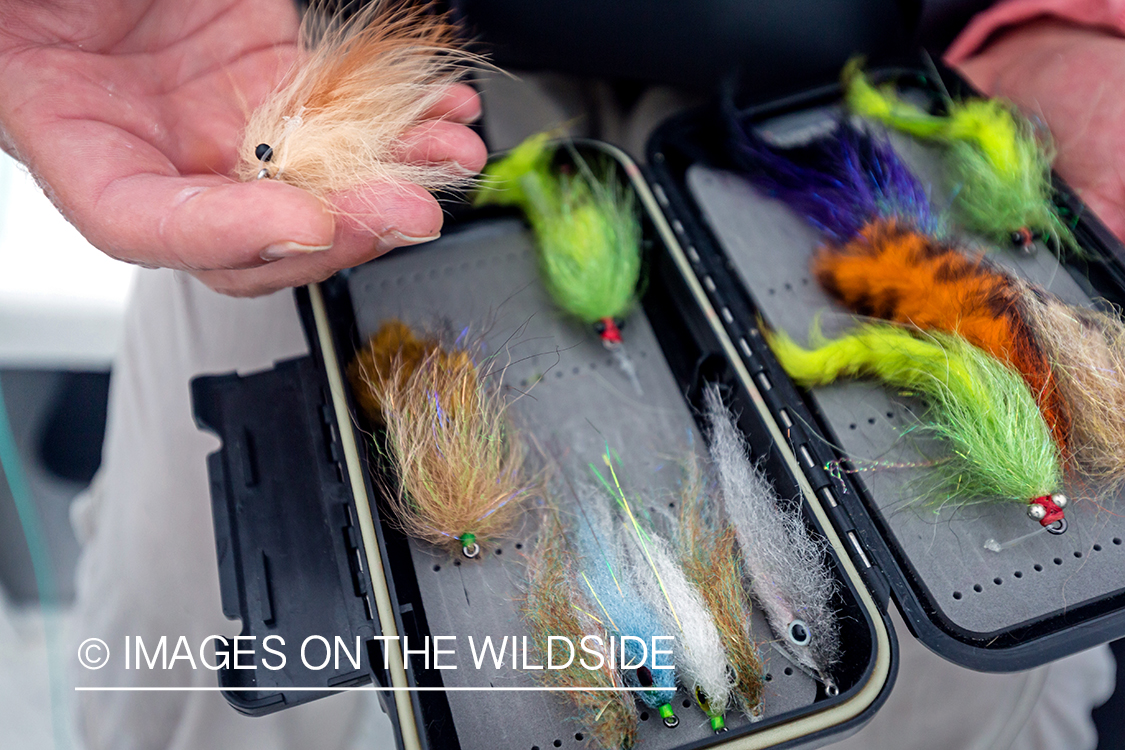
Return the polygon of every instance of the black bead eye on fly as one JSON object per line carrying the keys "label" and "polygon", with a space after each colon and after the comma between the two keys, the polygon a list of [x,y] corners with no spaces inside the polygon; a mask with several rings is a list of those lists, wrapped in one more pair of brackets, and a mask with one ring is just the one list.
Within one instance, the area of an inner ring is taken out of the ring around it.
{"label": "black bead eye on fly", "polygon": [[614,318],[614,322],[619,331],[621,331],[624,329],[626,324],[624,320],[619,318]]}
{"label": "black bead eye on fly", "polygon": [[259,143],[255,149],[255,155],[258,160],[264,162],[268,162],[271,160],[273,153],[272,147],[264,143]]}
{"label": "black bead eye on fly", "polygon": [[651,687],[654,683],[652,674],[648,667],[642,666],[636,669],[636,673],[637,679],[642,687]]}
{"label": "black bead eye on fly", "polygon": [[596,321],[593,326],[596,333],[600,335],[604,334],[606,330],[606,324],[602,321]]}
{"label": "black bead eye on fly", "polygon": [[1025,227],[1012,232],[1010,237],[1012,244],[1018,248],[1029,248],[1033,243],[1035,238],[1031,230]]}

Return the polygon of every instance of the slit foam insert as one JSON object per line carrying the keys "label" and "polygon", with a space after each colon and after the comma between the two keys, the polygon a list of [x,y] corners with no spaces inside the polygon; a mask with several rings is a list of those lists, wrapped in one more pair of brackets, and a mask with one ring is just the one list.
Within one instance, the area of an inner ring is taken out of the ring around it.
{"label": "slit foam insert", "polygon": [[[622,332],[644,393],[641,398],[593,333],[556,310],[539,281],[531,236],[518,219],[485,220],[423,247],[400,251],[356,269],[348,281],[361,340],[366,340],[387,318],[399,318],[416,327],[483,335],[487,353],[500,352],[508,365],[503,378],[514,400],[513,418],[518,429],[531,433],[577,483],[591,480],[590,462],[600,466],[607,442],[620,455],[624,469],[622,482],[630,496],[644,496],[650,513],[677,513],[678,456],[700,442],[693,419],[642,310],[630,315]],[[509,662],[498,670],[489,659],[476,670],[467,640],[527,635],[518,612],[525,581],[525,557],[535,545],[537,513],[526,513],[510,538],[482,549],[482,560],[463,560],[410,540],[411,553],[431,635],[457,635],[456,655],[442,660],[458,667],[439,673],[446,686],[532,687],[539,683],[528,673],[514,671]],[[529,692],[454,692],[446,693],[463,750],[502,748],[523,750],[589,746],[586,730],[571,717],[570,702],[558,693]],[[769,673],[765,702],[766,719],[812,704],[817,685],[773,649],[763,646],[759,651]],[[680,725],[668,730],[653,710],[642,714],[638,747],[662,749],[722,736],[711,733],[705,716],[681,689],[673,702]],[[758,644],[773,639],[765,620],[755,611],[752,636]],[[749,721],[734,708],[726,714],[729,729],[745,726]],[[577,512],[562,490],[556,493],[565,515]]]}
{"label": "slit foam insert", "polygon": [[[1066,512],[1070,530],[1058,537],[1042,531],[996,553],[985,547],[990,542],[1004,544],[1040,529],[1019,502],[978,504],[958,509],[914,505],[911,488],[925,468],[867,470],[851,476],[866,486],[899,549],[944,616],[956,627],[983,635],[1037,619],[1122,589],[1125,562],[1125,516],[1114,515],[1124,507],[1114,498],[1100,506],[1075,494]],[[784,330],[803,344],[818,313],[827,335],[844,331],[855,320],[825,294],[809,271],[809,261],[820,236],[781,202],[767,197],[733,173],[694,164],[687,172],[688,188],[739,277],[769,325]],[[834,434],[826,436],[849,457],[861,460],[918,465],[922,454],[941,455],[934,447],[902,437],[923,406],[872,382],[847,381],[811,391],[813,399]],[[989,250],[990,257],[1072,304],[1091,305],[1090,298],[1050,252],[1040,245],[1034,254],[1026,257],[1006,249]],[[938,150],[894,135],[892,144],[930,187],[935,205],[945,205]],[[824,108],[770,121],[764,130],[782,140],[787,134],[823,132],[836,110]]]}

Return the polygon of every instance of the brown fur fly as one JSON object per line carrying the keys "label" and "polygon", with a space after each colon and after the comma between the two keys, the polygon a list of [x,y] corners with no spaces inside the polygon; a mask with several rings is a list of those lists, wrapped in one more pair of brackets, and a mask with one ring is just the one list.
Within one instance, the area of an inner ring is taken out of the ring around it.
{"label": "brown fur fly", "polygon": [[764,669],[750,631],[751,600],[743,581],[742,558],[735,531],[723,514],[722,503],[718,493],[707,490],[699,461],[693,456],[688,461],[686,476],[680,499],[679,526],[676,541],[679,560],[688,579],[698,590],[712,613],[730,664],[735,674],[734,694],[741,710],[752,719],[761,718],[763,709]]}
{"label": "brown fur fly", "polygon": [[[589,664],[598,664],[589,654],[593,650],[602,658],[597,669],[588,669],[576,658],[564,669],[547,669],[537,673],[546,686],[569,689],[566,694],[577,711],[579,722],[588,729],[601,747],[612,750],[634,746],[637,738],[639,717],[631,693],[627,692],[619,670],[613,664],[613,657],[604,651],[610,629],[592,614],[597,608],[578,595],[577,574],[573,554],[567,545],[564,530],[553,512],[541,528],[538,540],[528,563],[529,586],[522,613],[542,663],[546,663],[546,646],[549,636],[566,637],[577,649],[580,644],[589,651],[582,658]],[[574,688],[600,688],[595,691]],[[587,636],[599,636],[600,641]]]}
{"label": "brown fur fly", "polygon": [[510,424],[503,395],[484,383],[468,350],[444,346],[436,339],[420,339],[401,321],[391,321],[383,325],[349,367],[349,379],[361,407],[385,430],[385,451],[378,440],[399,481],[387,494],[390,506],[406,534],[438,546],[461,549],[467,557],[477,557],[483,543],[504,533],[512,525],[523,501],[537,490],[538,481],[525,475],[523,445]]}

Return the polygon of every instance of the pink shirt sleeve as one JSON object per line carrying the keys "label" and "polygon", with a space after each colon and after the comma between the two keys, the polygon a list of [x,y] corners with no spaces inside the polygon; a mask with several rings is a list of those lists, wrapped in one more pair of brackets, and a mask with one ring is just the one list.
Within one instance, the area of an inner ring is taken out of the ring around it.
{"label": "pink shirt sleeve", "polygon": [[1125,0],[1003,0],[993,7],[975,16],[946,52],[945,59],[952,64],[960,63],[981,50],[992,36],[1003,29],[1016,26],[1042,18],[1054,18],[1084,26],[1097,26],[1125,36]]}

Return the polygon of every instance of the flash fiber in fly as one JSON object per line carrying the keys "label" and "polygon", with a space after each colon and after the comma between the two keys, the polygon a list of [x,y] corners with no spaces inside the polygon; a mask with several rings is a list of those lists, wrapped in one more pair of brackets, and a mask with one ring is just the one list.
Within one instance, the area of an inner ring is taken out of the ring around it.
{"label": "flash fiber in fly", "polygon": [[627,519],[620,528],[627,554],[627,570],[634,589],[659,612],[666,628],[674,634],[673,650],[680,680],[710,719],[712,728],[718,731],[725,727],[724,715],[733,695],[733,671],[726,656],[722,640],[714,619],[701,594],[691,583],[678,563],[670,544],[661,537],[634,527]]}
{"label": "flash fiber in fly", "polygon": [[833,340],[826,340],[814,330],[809,349],[802,348],[783,332],[768,332],[768,341],[782,367],[800,385],[808,387],[828,384],[842,378],[873,377],[901,392],[924,396],[929,405],[922,424],[927,432],[945,441],[949,448],[946,458],[931,469],[934,479],[934,496],[945,502],[1030,502],[1059,492],[1063,477],[1060,452],[1026,384],[1015,371],[958,336],[937,333],[917,335],[907,328],[871,322]]}
{"label": "flash fiber in fly", "polygon": [[[633,747],[637,739],[639,716],[630,692],[608,689],[624,687],[624,683],[604,645],[611,631],[596,614],[596,606],[582,590],[578,576],[578,566],[556,514],[551,512],[541,527],[537,543],[528,561],[529,586],[521,611],[532,640],[541,651],[539,663],[545,663],[545,651],[549,636],[565,637],[578,651],[579,645],[599,652],[603,662],[599,669],[588,669],[576,659],[565,669],[545,669],[535,673],[547,686],[559,688],[604,688],[596,691],[573,690],[564,693],[576,712],[576,718],[593,736],[599,746],[608,750]],[[579,651],[588,664],[597,663],[595,658]],[[598,641],[588,638],[589,634],[598,636],[602,645],[599,650]]]}
{"label": "flash fiber in fly", "polygon": [[689,459],[689,467],[679,502],[679,524],[676,536],[676,548],[680,563],[688,579],[704,599],[712,614],[735,677],[734,693],[742,712],[753,718],[761,717],[764,669],[756,647],[750,636],[751,602],[743,582],[742,555],[734,529],[725,519],[721,497],[706,486],[698,460],[694,455]]}
{"label": "flash fiber in fly", "polygon": [[459,549],[468,557],[477,557],[483,544],[507,532],[527,498],[539,492],[539,482],[526,472],[524,446],[508,419],[506,401],[497,389],[483,382],[469,350],[443,346],[438,339],[420,339],[402,321],[385,322],[351,364],[347,373],[358,401],[373,420],[384,427],[387,457],[398,481],[388,500],[402,529],[411,536],[447,549]]}
{"label": "flash fiber in fly", "polygon": [[[594,613],[611,632],[619,636],[633,636],[651,645],[655,636],[659,643],[669,644],[668,637],[676,635],[661,619],[658,612],[638,592],[628,576],[626,549],[615,520],[599,490],[588,486],[579,486],[580,510],[574,531],[576,553],[579,561],[578,574],[579,586],[595,607]],[[651,653],[643,668],[624,670],[623,680],[632,687],[650,687],[655,689],[634,693],[648,706],[660,712],[666,723],[675,722],[675,716],[671,705],[676,693],[676,669],[653,669]],[[632,640],[621,646],[626,650],[627,664],[641,664],[643,655]]]}
{"label": "flash fiber in fly", "polygon": [[840,659],[841,647],[836,613],[831,601],[837,587],[826,561],[826,544],[811,535],[804,522],[798,502],[780,498],[762,472],[750,459],[749,449],[716,385],[708,385],[704,391],[705,413],[710,435],[709,447],[729,520],[735,531],[754,598],[762,608],[782,650],[793,660],[833,691],[837,689],[832,676],[832,668]]}

